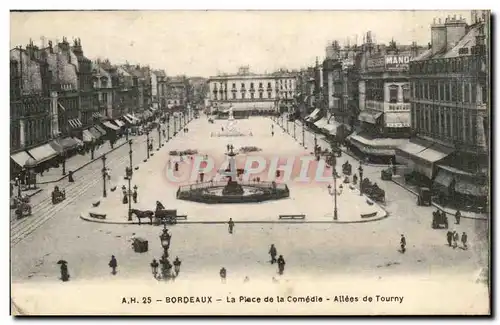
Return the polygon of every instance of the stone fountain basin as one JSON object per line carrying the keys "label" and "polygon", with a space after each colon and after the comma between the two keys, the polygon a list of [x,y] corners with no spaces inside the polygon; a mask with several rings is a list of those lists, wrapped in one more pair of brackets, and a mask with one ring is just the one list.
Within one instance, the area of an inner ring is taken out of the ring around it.
{"label": "stone fountain basin", "polygon": [[275,189],[263,188],[258,186],[242,185],[243,190],[243,194],[222,194],[224,186],[215,186],[206,188],[189,190],[187,191],[182,191],[177,194],[178,199],[189,201],[210,204],[227,204],[254,203],[288,198],[290,194],[288,188],[284,189],[280,188]]}

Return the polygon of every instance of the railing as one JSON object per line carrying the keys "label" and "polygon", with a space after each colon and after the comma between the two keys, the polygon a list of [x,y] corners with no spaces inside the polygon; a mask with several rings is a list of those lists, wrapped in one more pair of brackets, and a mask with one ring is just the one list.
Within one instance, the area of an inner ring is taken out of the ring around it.
{"label": "railing", "polygon": [[[209,181],[207,182],[190,184],[188,185],[184,185],[179,187],[179,192],[186,192],[190,191],[216,187],[225,187],[228,183],[227,181],[223,181],[215,182]],[[268,189],[275,188],[281,190],[288,190],[287,184],[283,184],[268,182],[246,181],[248,182],[238,182],[239,185],[245,186],[261,188]]]}

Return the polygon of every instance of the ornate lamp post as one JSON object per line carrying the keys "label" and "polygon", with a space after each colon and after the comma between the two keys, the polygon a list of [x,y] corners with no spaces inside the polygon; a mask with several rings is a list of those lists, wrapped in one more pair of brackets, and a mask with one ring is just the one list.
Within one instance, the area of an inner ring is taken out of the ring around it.
{"label": "ornate lamp post", "polygon": [[305,148],[306,145],[305,144],[305,123],[306,122],[302,121],[302,144]]}
{"label": "ornate lamp post", "polygon": [[360,166],[359,164],[358,170],[360,178],[359,183],[360,181],[359,185],[360,184],[359,186],[360,190],[360,196],[362,196],[363,192],[362,184],[363,182],[363,172],[362,163],[360,160]]}
{"label": "ornate lamp post", "polygon": [[132,147],[132,140],[129,140],[128,145],[129,143],[129,166],[126,170],[126,177],[128,181],[128,194],[127,192],[128,198],[128,221],[132,221],[132,212],[131,203],[132,199],[131,182],[133,173],[132,164],[132,152],[133,154]]}
{"label": "ornate lamp post", "polygon": [[332,189],[332,185],[328,185],[328,189],[330,196],[331,194],[334,198],[334,220],[338,220],[337,207],[337,185],[336,178],[337,180],[336,165],[336,158],[332,153],[331,159],[332,169],[332,173],[334,184]]}
{"label": "ornate lamp post", "polygon": [[167,120],[166,118],[167,124],[167,141],[171,140],[170,139],[170,115],[167,115]]}
{"label": "ornate lamp post", "polygon": [[15,184],[17,187],[17,194],[18,198],[21,198],[22,194],[21,196],[21,186],[19,177],[16,177],[15,180]]}
{"label": "ornate lamp post", "polygon": [[173,129],[173,134],[175,137],[175,135],[177,131],[176,126],[176,122],[177,118],[174,114],[173,119],[173,123],[174,121],[173,127],[174,131]]}
{"label": "ornate lamp post", "polygon": [[158,146],[157,151],[159,151],[160,150],[162,145],[161,140],[161,126],[159,123],[157,128],[158,134]]}
{"label": "ornate lamp post", "polygon": [[[172,236],[168,233],[168,229],[166,227],[166,223],[164,223],[164,227],[162,232],[159,237],[161,245],[163,249],[163,254],[158,263],[155,258],[150,264],[152,271],[154,277],[159,280],[174,280],[177,276],[180,271],[180,261],[178,260],[174,261],[175,268],[173,273],[172,270],[173,266],[168,259],[169,255],[168,251],[170,246]],[[161,266],[160,274],[158,272],[158,267]]]}
{"label": "ornate lamp post", "polygon": [[147,139],[146,143],[147,147],[147,156],[146,160],[148,160],[150,157],[150,152],[149,150],[150,146],[149,131],[146,132]]}
{"label": "ornate lamp post", "polygon": [[286,124],[287,122],[286,127],[286,131],[288,135],[289,133],[289,123],[288,114],[287,112],[287,115]]}
{"label": "ornate lamp post", "polygon": [[107,197],[106,182],[107,173],[106,166],[106,157],[103,153],[101,160],[102,159],[103,166],[102,170],[103,184],[103,197]]}
{"label": "ornate lamp post", "polygon": [[293,136],[296,141],[296,124],[294,119],[293,124]]}
{"label": "ornate lamp post", "polygon": [[61,153],[62,161],[62,174],[63,176],[66,175],[66,151],[64,151]]}
{"label": "ornate lamp post", "polygon": [[316,154],[317,142],[317,136],[315,132],[314,133],[314,148]]}

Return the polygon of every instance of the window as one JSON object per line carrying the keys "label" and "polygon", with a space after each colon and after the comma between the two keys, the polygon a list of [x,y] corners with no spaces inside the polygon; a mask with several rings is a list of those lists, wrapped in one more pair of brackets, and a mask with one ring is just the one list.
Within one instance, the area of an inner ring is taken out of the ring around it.
{"label": "window", "polygon": [[464,124],[465,122],[464,129],[464,134],[465,140],[468,144],[469,143],[471,142],[470,123],[470,116],[468,111],[464,112]]}
{"label": "window", "polygon": [[254,87],[254,83],[251,83],[250,86],[251,89],[255,88]]}
{"label": "window", "polygon": [[445,101],[449,101],[451,100],[450,89],[450,85],[448,83],[444,83],[444,87]]}
{"label": "window", "polygon": [[236,88],[236,83],[232,83],[232,87],[233,89]]}
{"label": "window", "polygon": [[242,92],[241,94],[241,98],[244,99],[245,99],[245,92]]}
{"label": "window", "polygon": [[410,91],[410,89],[408,85],[406,85],[402,87],[403,93],[403,102],[405,103],[409,103],[411,98]]}
{"label": "window", "polygon": [[487,89],[486,89],[485,85],[482,85],[480,86],[481,90],[481,101],[483,104],[487,104],[489,102],[488,93]]}
{"label": "window", "polygon": [[267,87],[270,88],[271,88],[271,82],[268,82]]}
{"label": "window", "polygon": [[464,88],[464,101],[465,103],[469,103],[470,99],[470,85],[469,83],[465,83]]}
{"label": "window", "polygon": [[262,88],[263,86],[262,82],[259,83],[259,88]]}
{"label": "window", "polygon": [[241,83],[241,88],[244,89],[245,88],[245,84],[243,83]]}
{"label": "window", "polygon": [[254,98],[254,94],[252,91],[250,94],[251,99],[253,100]]}
{"label": "window", "polygon": [[476,103],[477,97],[477,86],[475,83],[471,85],[471,103]]}
{"label": "window", "polygon": [[451,100],[452,102],[456,102],[458,99],[458,87],[456,82],[453,82],[451,86]]}
{"label": "window", "polygon": [[236,99],[236,94],[234,91],[232,94],[232,99]]}
{"label": "window", "polygon": [[217,92],[214,92],[214,100],[217,100],[218,99]]}
{"label": "window", "polygon": [[397,103],[398,101],[398,89],[399,87],[395,85],[391,85],[389,88],[389,102],[392,103]]}
{"label": "window", "polygon": [[259,98],[262,99],[263,99],[263,92],[259,92]]}
{"label": "window", "polygon": [[269,99],[272,98],[272,92],[269,91],[268,93],[268,97]]}

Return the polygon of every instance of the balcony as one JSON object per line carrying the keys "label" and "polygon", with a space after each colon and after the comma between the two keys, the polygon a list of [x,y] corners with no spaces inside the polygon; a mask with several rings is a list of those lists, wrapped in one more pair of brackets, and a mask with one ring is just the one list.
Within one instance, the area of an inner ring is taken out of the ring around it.
{"label": "balcony", "polygon": [[385,112],[386,111],[410,111],[411,105],[410,103],[384,103]]}

